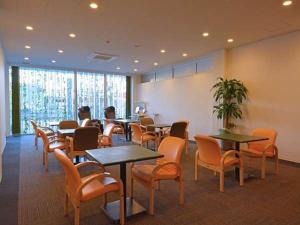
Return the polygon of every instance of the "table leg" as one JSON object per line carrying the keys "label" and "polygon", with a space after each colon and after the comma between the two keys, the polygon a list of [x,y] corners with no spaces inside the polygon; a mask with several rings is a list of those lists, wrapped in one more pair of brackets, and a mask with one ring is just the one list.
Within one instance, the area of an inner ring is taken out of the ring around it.
{"label": "table leg", "polygon": [[[235,167],[235,176],[236,180],[238,180],[239,182],[240,176],[239,171],[239,167]],[[240,151],[240,143],[239,142],[235,142],[235,149],[236,151]],[[236,157],[239,157],[237,154]]]}
{"label": "table leg", "polygon": [[124,123],[125,134],[126,140],[127,142],[129,140],[128,133],[128,127],[126,123]]}
{"label": "table leg", "polygon": [[130,142],[132,139],[131,126],[130,125],[126,125],[128,126],[128,136],[130,138],[128,138]]}
{"label": "table leg", "polygon": [[[145,212],[147,210],[143,207],[132,198],[127,198],[126,191],[127,188],[126,183],[127,178],[126,173],[126,163],[121,163],[120,166],[120,179],[121,179],[123,183],[124,199],[124,214],[126,218]],[[118,222],[120,218],[119,211],[120,213],[120,203],[119,201],[116,201],[108,203],[103,207],[105,214],[115,222]]]}

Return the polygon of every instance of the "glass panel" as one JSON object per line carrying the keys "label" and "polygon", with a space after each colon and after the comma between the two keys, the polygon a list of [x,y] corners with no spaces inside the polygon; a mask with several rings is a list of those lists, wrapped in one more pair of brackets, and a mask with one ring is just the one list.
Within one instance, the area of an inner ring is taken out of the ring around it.
{"label": "glass panel", "polygon": [[95,73],[79,72],[77,74],[77,104],[78,108],[84,106],[89,106],[91,110],[91,115],[92,119],[99,119],[104,118],[104,74]]}
{"label": "glass panel", "polygon": [[47,126],[50,121],[59,121],[67,119],[73,119],[74,117],[73,97],[74,89],[74,73],[70,71],[52,70],[33,68],[28,68],[20,67],[20,101],[21,123],[21,133],[28,134],[34,132],[30,123],[31,119],[35,120],[41,126]]}
{"label": "glass panel", "polygon": [[124,75],[113,75],[109,74],[106,76],[107,82],[107,106],[114,106],[116,110],[116,118],[125,118],[126,116],[126,76]]}

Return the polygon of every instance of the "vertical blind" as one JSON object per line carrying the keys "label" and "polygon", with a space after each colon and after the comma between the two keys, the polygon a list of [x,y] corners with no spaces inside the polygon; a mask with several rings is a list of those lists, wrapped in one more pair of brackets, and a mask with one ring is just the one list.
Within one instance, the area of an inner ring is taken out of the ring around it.
{"label": "vertical blind", "polygon": [[[35,120],[41,126],[47,126],[50,121],[58,121],[70,119],[75,119],[75,113],[77,113],[77,107],[86,106],[90,106],[91,110],[92,118],[100,119],[104,117],[104,108],[111,105],[116,108],[116,116],[124,118],[126,115],[126,76],[122,75],[84,72],[78,72],[61,70],[45,69],[38,68],[20,67],[19,72],[19,85],[20,97],[19,101],[20,113],[21,133],[27,134],[34,133],[29,120]],[[11,92],[12,96],[14,91],[12,88]]]}

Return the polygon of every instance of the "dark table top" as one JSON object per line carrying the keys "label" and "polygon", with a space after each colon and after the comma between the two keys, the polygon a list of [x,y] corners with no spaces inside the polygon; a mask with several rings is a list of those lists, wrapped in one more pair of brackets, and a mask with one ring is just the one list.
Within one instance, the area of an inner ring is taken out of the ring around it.
{"label": "dark table top", "polygon": [[62,135],[74,135],[76,129],[58,129],[57,132]]}
{"label": "dark table top", "polygon": [[106,166],[116,165],[122,163],[127,163],[146,160],[154,159],[163,157],[163,155],[161,154],[137,145],[130,145],[128,146],[124,146],[105,148],[95,149],[91,150],[87,150],[86,152],[89,158],[91,158]]}
{"label": "dark table top", "polygon": [[257,141],[268,140],[268,138],[264,137],[253,136],[249,135],[238,134],[230,133],[226,133],[222,134],[216,135],[211,135],[211,137],[222,140],[235,142],[242,143],[254,142]]}
{"label": "dark table top", "polygon": [[147,127],[160,128],[172,127],[171,126],[170,124],[150,124],[152,125],[147,125]]}

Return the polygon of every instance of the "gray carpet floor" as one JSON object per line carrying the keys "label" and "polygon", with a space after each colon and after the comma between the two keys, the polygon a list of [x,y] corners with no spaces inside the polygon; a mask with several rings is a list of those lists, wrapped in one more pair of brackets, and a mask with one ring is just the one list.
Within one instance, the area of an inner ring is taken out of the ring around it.
{"label": "gray carpet floor", "polygon": [[[273,225],[277,224],[292,225],[300,224],[300,168],[280,163],[280,174],[275,176],[273,162],[268,162],[267,177],[264,181],[258,178],[260,174],[258,162],[252,160],[246,162],[246,172],[255,176],[247,180],[241,188],[231,172],[226,175],[225,182],[225,193],[220,193],[218,189],[219,180],[210,170],[200,169],[199,181],[195,182],[193,176],[195,145],[191,144],[190,154],[184,154],[182,163],[184,171],[185,185],[185,203],[182,207],[178,203],[178,187],[174,181],[161,182],[161,189],[155,193],[155,215],[142,214],[127,220],[125,224],[136,225],[247,225]],[[45,172],[42,162],[42,145],[40,140],[39,150],[35,150],[33,143],[33,136],[24,136],[20,137],[11,137],[6,150],[19,147],[12,143],[18,143],[20,150],[20,163],[18,207],[18,225],[73,225],[74,212],[71,206],[69,217],[63,217],[63,199],[64,173],[53,154],[50,155],[49,172]],[[81,218],[81,225],[107,225],[112,223],[101,210],[102,200],[101,198],[82,205]],[[149,199],[148,192],[142,185],[136,183],[134,194],[136,200],[147,208]],[[119,176],[118,166],[106,167],[112,174]],[[115,141],[118,145],[127,143],[115,137]],[[108,200],[115,200],[115,196],[111,195]],[[14,225],[1,222],[4,225]]]}

